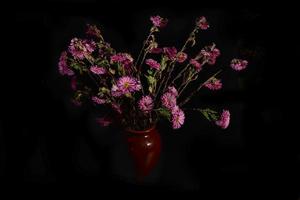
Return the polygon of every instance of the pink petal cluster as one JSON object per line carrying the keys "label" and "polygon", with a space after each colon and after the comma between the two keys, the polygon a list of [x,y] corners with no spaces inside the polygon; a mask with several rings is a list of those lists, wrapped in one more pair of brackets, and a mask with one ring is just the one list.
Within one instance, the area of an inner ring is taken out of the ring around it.
{"label": "pink petal cluster", "polygon": [[159,54],[163,52],[163,49],[161,48],[152,48],[150,51],[150,53],[157,54]]}
{"label": "pink petal cluster", "polygon": [[60,56],[58,65],[59,73],[62,75],[73,76],[74,74],[74,72],[68,67],[67,62],[67,52],[63,51],[65,52],[62,52]]}
{"label": "pink petal cluster", "polygon": [[89,55],[94,51],[96,47],[96,43],[94,41],[90,40],[82,40],[77,38],[73,38],[69,46],[69,51],[72,55],[73,57],[78,59],[81,60],[85,58],[85,57]]}
{"label": "pink petal cluster", "polygon": [[86,33],[88,35],[99,37],[101,37],[101,33],[99,29],[96,27],[98,26],[87,24],[87,28]]}
{"label": "pink petal cluster", "polygon": [[242,70],[246,68],[248,64],[248,61],[247,60],[237,59],[233,59],[231,62],[230,66],[235,70],[238,71]]}
{"label": "pink petal cluster", "polygon": [[187,54],[183,52],[179,52],[177,55],[177,60],[179,63],[183,63],[187,58]]}
{"label": "pink petal cluster", "polygon": [[191,65],[194,66],[195,70],[199,72],[200,70],[201,72],[202,66],[197,60],[193,59],[191,59],[190,62]]}
{"label": "pink petal cluster", "polygon": [[98,75],[102,75],[106,73],[107,72],[105,68],[104,67],[100,67],[96,65],[92,66],[91,65],[90,70],[91,72]]}
{"label": "pink petal cluster", "polygon": [[112,120],[110,118],[106,117],[100,117],[102,118],[97,118],[96,121],[100,126],[105,127],[109,126],[112,122]]}
{"label": "pink petal cluster", "polygon": [[159,16],[151,16],[150,19],[153,25],[156,27],[162,28],[166,26],[168,22],[168,20],[163,18]]}
{"label": "pink petal cluster", "polygon": [[154,106],[153,99],[148,95],[146,96],[144,96],[139,100],[138,105],[139,109],[145,113],[149,113],[153,108]]}
{"label": "pink petal cluster", "polygon": [[200,55],[202,55],[204,59],[205,60],[206,60],[209,65],[214,65],[216,61],[217,57],[221,56],[220,55],[220,50],[216,48],[212,48],[214,49],[208,49],[210,50],[204,49],[202,49],[200,53]]}
{"label": "pink petal cluster", "polygon": [[160,66],[160,64],[156,61],[152,59],[148,59],[144,62],[152,68],[157,69],[155,70],[159,70]]}
{"label": "pink petal cluster", "polygon": [[102,99],[96,96],[92,96],[92,98],[91,98],[94,103],[99,104],[105,104],[106,103],[105,99]]}
{"label": "pink petal cluster", "polygon": [[112,63],[118,63],[122,64],[125,68],[127,68],[131,67],[133,62],[133,58],[127,53],[119,53],[117,54],[116,54],[110,57],[111,64]]}
{"label": "pink petal cluster", "polygon": [[113,85],[111,89],[111,95],[114,97],[120,97],[122,95],[122,91],[119,89],[117,85]]}
{"label": "pink petal cluster", "polygon": [[204,86],[212,90],[218,90],[222,88],[222,84],[221,80],[214,78],[212,79],[205,84]]}
{"label": "pink petal cluster", "polygon": [[222,129],[226,129],[229,125],[230,121],[230,112],[227,110],[223,110],[222,114],[221,115],[220,119],[215,122],[216,124],[217,125],[221,127]]}
{"label": "pink petal cluster", "polygon": [[161,98],[162,105],[168,109],[171,110],[175,107],[173,106],[176,106],[177,102],[176,96],[173,93],[169,92],[167,92],[163,94]]}
{"label": "pink petal cluster", "polygon": [[177,53],[177,49],[174,47],[165,47],[164,46],[163,51],[167,56],[170,60],[175,60],[176,58]]}
{"label": "pink petal cluster", "polygon": [[172,110],[172,125],[173,129],[179,129],[184,123],[185,119],[185,115],[183,111],[176,105]]}
{"label": "pink petal cluster", "polygon": [[168,92],[175,96],[176,98],[178,96],[178,92],[176,88],[173,86],[169,86],[168,88]]}
{"label": "pink petal cluster", "polygon": [[121,92],[122,94],[126,94],[141,90],[141,84],[136,78],[128,76],[122,76],[124,77],[120,77],[117,82],[117,87]]}
{"label": "pink petal cluster", "polygon": [[202,30],[207,30],[209,27],[209,25],[205,17],[203,16],[199,18],[197,22],[197,26]]}

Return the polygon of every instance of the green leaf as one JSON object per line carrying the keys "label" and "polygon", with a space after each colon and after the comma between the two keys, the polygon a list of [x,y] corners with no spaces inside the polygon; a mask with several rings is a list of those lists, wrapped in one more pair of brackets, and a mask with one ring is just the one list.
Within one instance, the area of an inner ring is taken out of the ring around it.
{"label": "green leaf", "polygon": [[144,76],[147,78],[149,85],[152,85],[156,83],[156,79],[152,76]]}
{"label": "green leaf", "polygon": [[148,74],[151,75],[153,74],[153,71],[151,70],[147,70]]}
{"label": "green leaf", "polygon": [[159,108],[158,111],[159,114],[163,117],[169,120],[171,119],[171,113],[168,109],[164,108]]}

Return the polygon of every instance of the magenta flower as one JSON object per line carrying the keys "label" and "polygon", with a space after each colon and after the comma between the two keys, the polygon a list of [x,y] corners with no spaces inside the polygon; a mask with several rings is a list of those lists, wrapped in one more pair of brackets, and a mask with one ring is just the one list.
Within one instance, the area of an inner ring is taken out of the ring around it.
{"label": "magenta flower", "polygon": [[96,65],[90,67],[90,71],[95,74],[100,75],[105,74],[107,72],[105,68],[104,67],[100,67]]}
{"label": "magenta flower", "polygon": [[87,24],[87,28],[86,33],[88,35],[95,36],[99,38],[101,37],[101,33],[99,29],[96,27],[98,26]]}
{"label": "magenta flower", "polygon": [[247,60],[237,59],[233,59],[231,62],[230,66],[235,70],[238,71],[242,70],[246,68],[248,64],[248,61]]}
{"label": "magenta flower", "polygon": [[75,90],[73,91],[77,90],[77,80],[76,76],[73,76],[71,79],[71,86],[72,90]]}
{"label": "magenta flower", "polygon": [[105,99],[102,99],[96,96],[92,96],[92,98],[91,98],[94,103],[99,104],[105,104],[106,103]]}
{"label": "magenta flower", "polygon": [[77,38],[73,38],[69,46],[69,51],[72,55],[73,57],[78,59],[81,60],[85,58],[85,57],[89,55],[94,51],[96,47],[96,43],[95,42],[91,40],[92,41],[86,40],[82,40]]}
{"label": "magenta flower", "polygon": [[152,48],[150,51],[150,53],[155,54],[159,54],[163,52],[163,49],[161,48]]}
{"label": "magenta flower", "polygon": [[223,111],[221,115],[220,119],[215,122],[218,127],[219,125],[222,129],[226,129],[229,125],[230,121],[230,112],[227,110],[223,110]]}
{"label": "magenta flower", "polygon": [[132,56],[126,53],[120,53],[116,54],[110,57],[111,61],[110,59],[111,63],[118,63],[122,64],[125,68],[127,68],[131,67],[133,62],[133,58],[131,57]]}
{"label": "magenta flower", "polygon": [[195,59],[191,59],[190,62],[191,65],[194,66],[195,70],[199,72],[200,70],[201,72],[202,67],[200,63],[196,60]]}
{"label": "magenta flower", "polygon": [[148,59],[144,62],[152,68],[157,69],[155,70],[159,70],[160,66],[160,64],[156,61],[152,59]]}
{"label": "magenta flower", "polygon": [[185,115],[183,111],[177,106],[175,106],[172,110],[172,125],[173,129],[177,129],[181,127],[184,123],[185,119]]}
{"label": "magenta flower", "polygon": [[128,76],[122,76],[124,77],[120,77],[117,82],[117,86],[121,92],[122,94],[126,94],[137,91],[141,90],[141,86],[142,87],[140,83],[136,78]]}
{"label": "magenta flower", "polygon": [[148,95],[149,96],[144,96],[139,100],[138,105],[139,109],[145,113],[149,113],[153,108],[154,106],[153,99]]}
{"label": "magenta flower", "polygon": [[177,53],[177,49],[174,47],[167,47],[163,48],[163,50],[164,52],[170,60],[175,60],[176,58]]}
{"label": "magenta flower", "polygon": [[187,54],[183,52],[179,52],[177,55],[177,60],[179,63],[183,63],[187,58]]}
{"label": "magenta flower", "polygon": [[212,90],[218,90],[222,88],[222,85],[221,80],[214,78],[211,79],[211,80],[206,83],[205,84],[204,86]]}
{"label": "magenta flower", "polygon": [[178,92],[176,88],[173,86],[169,86],[168,88],[168,92],[175,96],[176,98],[178,96]]}
{"label": "magenta flower", "polygon": [[176,97],[173,93],[169,92],[167,92],[163,94],[161,98],[162,105],[170,110],[172,110],[177,103]]}
{"label": "magenta flower", "polygon": [[220,50],[216,48],[210,49],[210,47],[206,47],[206,48],[201,50],[200,53],[201,57],[202,55],[205,61],[206,60],[209,65],[214,65],[216,61],[217,57],[221,56],[220,55]]}
{"label": "magenta flower", "polygon": [[155,27],[157,27],[162,28],[166,26],[168,22],[168,20],[163,18],[159,16],[151,16],[150,19]]}
{"label": "magenta flower", "polygon": [[58,65],[59,73],[62,75],[73,76],[74,74],[74,73],[69,67],[67,64],[67,53],[68,52],[64,51],[60,54],[62,55],[60,56]]}
{"label": "magenta flower", "polygon": [[109,126],[112,122],[112,120],[110,118],[106,117],[100,117],[102,118],[97,118],[96,121],[100,126],[105,127]]}
{"label": "magenta flower", "polygon": [[111,95],[114,97],[118,97],[122,95],[122,91],[116,86],[118,85],[113,85],[111,89]]}
{"label": "magenta flower", "polygon": [[209,25],[205,17],[203,16],[199,18],[197,22],[197,26],[202,30],[207,30],[209,27]]}
{"label": "magenta flower", "polygon": [[122,114],[122,111],[120,105],[115,103],[112,103],[111,105],[114,111],[115,111],[120,114]]}

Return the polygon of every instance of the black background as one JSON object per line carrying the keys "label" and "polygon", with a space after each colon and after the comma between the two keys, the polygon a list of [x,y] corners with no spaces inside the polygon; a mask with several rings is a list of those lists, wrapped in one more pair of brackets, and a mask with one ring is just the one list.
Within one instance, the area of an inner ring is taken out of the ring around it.
{"label": "black background", "polygon": [[[267,8],[226,6],[222,8],[193,2],[156,2],[136,3],[135,7],[128,2],[66,1],[52,1],[41,3],[25,3],[13,5],[15,21],[8,26],[6,33],[14,38],[7,41],[12,49],[9,58],[10,66],[5,67],[8,71],[3,71],[1,79],[3,90],[0,127],[0,170],[1,180],[8,186],[20,186],[20,188],[59,188],[86,189],[97,192],[175,192],[181,191],[196,192],[204,197],[257,197],[268,197],[272,194],[279,195],[285,184],[290,191],[284,195],[291,195],[297,198],[297,189],[293,183],[298,177],[295,154],[299,157],[296,140],[290,142],[297,132],[292,129],[294,117],[288,114],[286,110],[296,110],[296,79],[292,78],[296,71],[293,43],[297,45],[293,12],[286,9]],[[223,76],[224,89],[219,92],[202,92],[191,102],[190,107],[199,105],[208,106],[218,109],[229,108],[232,114],[231,126],[223,132],[208,122],[198,113],[187,113],[185,127],[175,132],[165,123],[159,124],[163,145],[162,157],[157,167],[144,184],[137,184],[131,181],[132,171],[120,133],[115,128],[101,128],[96,125],[94,119],[98,113],[91,107],[76,108],[69,103],[70,91],[69,82],[57,73],[57,63],[60,52],[66,48],[71,38],[83,36],[85,23],[94,23],[100,26],[105,38],[120,52],[128,51],[136,55],[150,25],[149,16],[157,14],[169,18],[169,25],[159,35],[159,41],[166,46],[174,45],[179,48],[192,28],[195,18],[202,15],[207,16],[212,28],[198,37],[203,38],[197,47],[215,42],[223,54],[216,65],[227,64],[232,57],[242,57],[249,60],[249,67],[239,74],[231,70],[226,71]]]}

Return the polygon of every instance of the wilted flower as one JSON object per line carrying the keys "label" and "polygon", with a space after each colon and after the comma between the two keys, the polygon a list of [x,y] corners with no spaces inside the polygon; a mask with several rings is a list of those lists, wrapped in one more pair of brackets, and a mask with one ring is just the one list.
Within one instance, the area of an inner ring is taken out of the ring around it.
{"label": "wilted flower", "polygon": [[196,60],[195,59],[191,59],[190,62],[191,65],[194,66],[195,70],[199,72],[200,70],[201,72],[202,67],[200,63]]}
{"label": "wilted flower", "polygon": [[102,37],[101,34],[100,30],[96,27],[98,26],[87,24],[87,27],[86,34],[93,36],[95,36],[99,38]]}
{"label": "wilted flower", "polygon": [[94,103],[99,104],[105,104],[106,103],[105,99],[102,99],[96,96],[94,96],[91,98]]}
{"label": "wilted flower", "polygon": [[94,51],[96,47],[96,43],[94,41],[90,40],[82,40],[77,38],[73,38],[69,46],[69,51],[72,55],[73,57],[81,60],[85,58],[85,57],[89,55]]}
{"label": "wilted flower", "polygon": [[222,129],[226,129],[229,125],[230,121],[230,112],[227,110],[223,110],[222,114],[221,115],[220,119],[215,122],[216,124],[217,125],[221,127]]}
{"label": "wilted flower", "polygon": [[167,25],[168,20],[163,18],[159,16],[154,16],[150,17],[150,19],[155,27],[163,28],[164,27]]}
{"label": "wilted flower", "polygon": [[205,30],[209,28],[209,25],[205,17],[203,16],[199,18],[197,22],[197,26],[202,30]]}
{"label": "wilted flower", "polygon": [[212,90],[218,90],[222,88],[222,85],[221,80],[214,78],[211,79],[211,80],[206,83],[205,82],[205,87],[206,87]]}
{"label": "wilted flower", "polygon": [[90,71],[95,74],[100,75],[105,74],[107,72],[105,68],[104,67],[100,67],[96,65],[90,67]]}
{"label": "wilted flower", "polygon": [[140,99],[138,103],[139,109],[145,113],[146,113],[150,112],[153,108],[154,106],[153,99],[148,95],[149,96],[144,96]]}
{"label": "wilted flower", "polygon": [[177,51],[178,50],[174,47],[164,47],[163,50],[164,52],[170,60],[172,60],[176,59]]}
{"label": "wilted flower", "polygon": [[139,91],[141,89],[141,85],[139,81],[136,78],[128,76],[122,76],[124,77],[120,77],[117,82],[117,86],[121,92],[123,94],[127,94],[132,92]]}
{"label": "wilted flower", "polygon": [[74,72],[68,67],[67,62],[67,52],[63,51],[65,52],[62,52],[60,57],[59,60],[58,66],[59,72],[62,75],[73,76],[74,74]]}
{"label": "wilted flower", "polygon": [[183,52],[179,52],[177,55],[177,61],[180,63],[184,62],[187,58],[187,54]]}
{"label": "wilted flower", "polygon": [[247,60],[237,59],[233,59],[231,62],[230,66],[235,70],[238,71],[242,70],[246,68],[248,64],[248,61]]}
{"label": "wilted flower", "polygon": [[173,129],[177,129],[181,127],[184,123],[185,119],[185,115],[183,111],[177,106],[173,106],[175,107],[172,110],[172,125]]}
{"label": "wilted flower", "polygon": [[152,68],[157,69],[155,70],[159,70],[160,66],[160,64],[156,61],[152,59],[148,59],[144,62]]}

